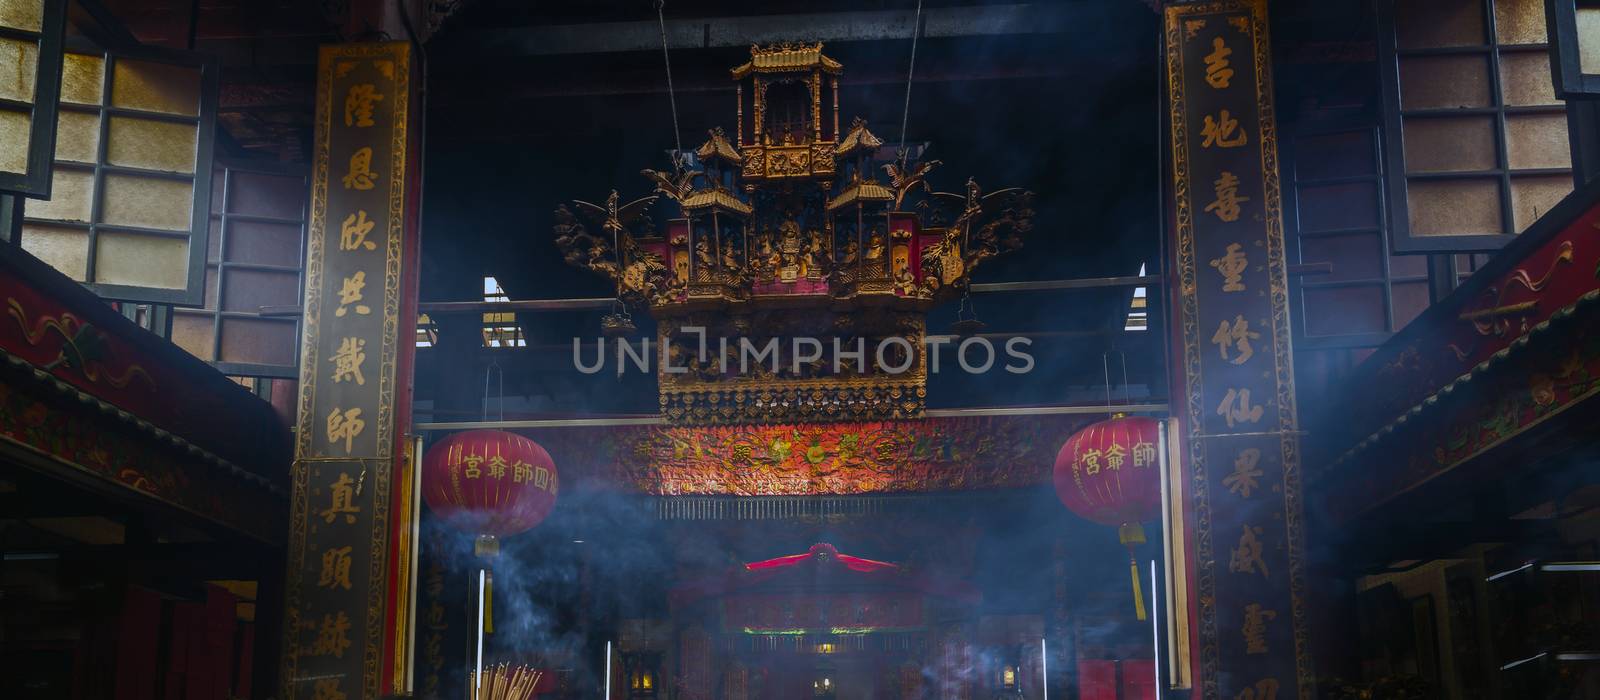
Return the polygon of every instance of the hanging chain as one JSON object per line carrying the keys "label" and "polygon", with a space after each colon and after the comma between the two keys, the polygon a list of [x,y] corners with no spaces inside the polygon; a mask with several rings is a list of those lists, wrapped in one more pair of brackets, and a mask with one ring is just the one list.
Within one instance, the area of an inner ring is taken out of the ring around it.
{"label": "hanging chain", "polygon": [[670,64],[667,35],[664,22],[664,0],[656,0],[655,5],[657,12],[665,69],[673,122],[673,132],[676,148],[673,159],[675,171],[681,174],[683,167],[683,152],[679,124]]}
{"label": "hanging chain", "polygon": [[921,30],[922,0],[918,0],[913,25],[913,39],[908,70],[899,147],[897,153],[902,171],[906,168],[908,153],[906,146],[909,111],[917,45]]}

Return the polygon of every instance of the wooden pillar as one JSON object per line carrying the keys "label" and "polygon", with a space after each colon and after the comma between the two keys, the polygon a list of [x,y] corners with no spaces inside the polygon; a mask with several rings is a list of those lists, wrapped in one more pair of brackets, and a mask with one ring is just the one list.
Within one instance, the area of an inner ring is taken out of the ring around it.
{"label": "wooden pillar", "polygon": [[278,567],[262,566],[257,585],[257,600],[253,639],[250,648],[249,680],[238,693],[239,697],[249,700],[260,700],[277,697],[278,677],[278,667],[284,647],[280,634],[285,617],[283,612],[285,571]]}
{"label": "wooden pillar", "polygon": [[813,142],[820,142],[822,138],[821,102],[822,78],[822,72],[813,70],[813,77],[810,83],[812,98],[812,108]]}
{"label": "wooden pillar", "polygon": [[22,221],[23,198],[9,194],[0,194],[0,244],[20,246],[20,238],[19,234]]}
{"label": "wooden pillar", "polygon": [[144,589],[131,587],[126,590],[119,623],[115,669],[115,697],[119,700],[154,700],[156,695],[161,633],[162,604],[158,594]]}
{"label": "wooden pillar", "polygon": [[756,147],[764,145],[763,135],[764,131],[763,121],[764,117],[764,98],[763,79],[758,75],[753,78],[752,85],[752,111],[753,121],[752,125],[753,143]]}
{"label": "wooden pillar", "polygon": [[213,584],[206,584],[206,599],[202,605],[199,622],[191,637],[190,670],[185,696],[186,700],[228,700],[232,693],[232,679],[237,651],[235,647],[237,624],[237,598],[227,590]]}
{"label": "wooden pillar", "polygon": [[316,146],[304,297],[304,323],[284,613],[280,698],[375,698],[390,694],[408,694],[412,545],[396,536],[415,515],[412,463],[404,446],[410,417],[419,240],[415,218],[417,191],[414,115],[419,115],[410,45],[402,42],[323,45],[318,66]]}
{"label": "wooden pillar", "polygon": [[1174,466],[1186,475],[1185,507],[1195,624],[1192,640],[1197,700],[1315,696],[1306,625],[1303,522],[1299,452],[1266,4],[1265,0],[1224,0],[1199,4],[1173,4],[1164,9],[1174,207],[1170,266],[1175,345],[1175,410],[1182,424],[1182,460]]}
{"label": "wooden pillar", "polygon": [[1572,99],[1567,102],[1568,116],[1568,131],[1573,160],[1575,185],[1580,188],[1590,181],[1600,176],[1600,101]]}
{"label": "wooden pillar", "polygon": [[1051,608],[1045,622],[1045,652],[1048,658],[1048,666],[1045,670],[1043,683],[1059,697],[1064,697],[1074,675],[1073,633],[1068,605],[1070,599],[1067,587],[1070,574],[1068,564],[1071,546],[1065,538],[1057,536],[1052,543],[1051,574]]}
{"label": "wooden pillar", "polygon": [[839,123],[839,82],[837,77],[831,79],[831,91],[833,103],[832,108],[832,140],[836,143],[841,139]]}
{"label": "wooden pillar", "polygon": [[714,689],[712,635],[703,628],[696,624],[682,629],[679,634],[678,655],[680,688],[677,697],[683,700],[711,700]]}

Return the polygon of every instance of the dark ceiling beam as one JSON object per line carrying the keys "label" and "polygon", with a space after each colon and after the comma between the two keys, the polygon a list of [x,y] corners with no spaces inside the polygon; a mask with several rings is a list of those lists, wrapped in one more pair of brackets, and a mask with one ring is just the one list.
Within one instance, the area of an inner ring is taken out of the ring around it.
{"label": "dark ceiling beam", "polygon": [[[550,97],[609,96],[667,93],[667,85],[658,66],[632,70],[609,70],[601,81],[589,72],[557,75],[542,75],[537,79],[503,85],[489,92],[476,80],[445,80],[433,83],[431,97],[440,104],[492,104]],[[314,82],[294,77],[279,78],[269,77],[238,78],[239,83],[229,83],[229,75],[223,75],[221,112],[269,112],[273,110],[308,109],[314,105]],[[1019,66],[951,66],[917,70],[917,83],[954,83],[975,80],[1034,80],[1070,75],[1076,69],[1063,62]],[[680,75],[675,84],[678,93],[732,93],[733,85],[721,68],[707,74]],[[845,74],[839,85],[904,85],[906,74],[891,67],[869,67]]]}
{"label": "dark ceiling beam", "polygon": [[94,42],[104,47],[117,48],[130,48],[140,45],[139,40],[123,21],[99,0],[75,0],[70,6],[69,18],[73,26]]}
{"label": "dark ceiling beam", "polygon": [[1556,520],[1519,520],[1481,517],[1473,520],[1442,522],[1412,523],[1387,529],[1381,543],[1370,539],[1345,543],[1344,560],[1375,572],[1389,568],[1389,564],[1398,561],[1444,559],[1458,557],[1463,549],[1473,544],[1492,543],[1515,543],[1525,551],[1562,541],[1560,522]]}
{"label": "dark ceiling beam", "polygon": [[[674,49],[735,47],[790,41],[842,42],[910,39],[917,14],[909,10],[867,11],[675,19],[666,21],[667,43]],[[449,36],[450,47],[475,58],[493,56],[544,56],[659,51],[661,47],[661,28],[653,21],[620,22],[517,27],[471,30]],[[1071,27],[1068,16],[1060,7],[1031,4],[931,8],[923,11],[924,39],[1059,33]]]}
{"label": "dark ceiling beam", "polygon": [[105,545],[76,545],[61,547],[42,546],[38,547],[16,546],[7,549],[5,556],[12,558],[52,557],[64,560],[93,562],[97,566],[126,566],[132,571],[151,576],[160,575],[208,579],[231,578],[251,579],[263,573],[265,568],[275,565],[265,554],[274,551],[264,547],[241,546],[238,542],[220,543],[167,543],[136,545],[125,544]]}
{"label": "dark ceiling beam", "polygon": [[279,68],[303,68],[308,74],[316,63],[318,55],[318,45],[336,40],[332,35],[304,35],[300,36],[266,37],[245,39],[204,37],[198,39],[195,49],[216,56],[225,70],[232,68],[255,68],[264,66]]}
{"label": "dark ceiling beam", "polygon": [[108,510],[105,506],[78,498],[62,497],[32,493],[0,495],[0,517],[6,520],[51,517],[104,516],[118,519],[122,514]]}
{"label": "dark ceiling beam", "polygon": [[[658,68],[647,72],[632,73],[616,72],[602,81],[593,80],[587,75],[561,76],[511,84],[487,92],[481,84],[468,81],[446,81],[434,83],[432,96],[438,103],[456,106],[475,104],[498,105],[516,101],[562,97],[664,94],[668,88]],[[1056,78],[1072,73],[1072,66],[1064,64],[1037,65],[1001,68],[983,65],[954,67],[946,69],[918,70],[917,84],[999,80],[1032,80]],[[719,71],[710,75],[697,75],[679,79],[674,86],[678,94],[734,92],[734,83],[726,78],[725,73]],[[904,85],[905,73],[880,68],[875,72],[860,71],[843,77],[840,83],[846,87],[869,85]]]}

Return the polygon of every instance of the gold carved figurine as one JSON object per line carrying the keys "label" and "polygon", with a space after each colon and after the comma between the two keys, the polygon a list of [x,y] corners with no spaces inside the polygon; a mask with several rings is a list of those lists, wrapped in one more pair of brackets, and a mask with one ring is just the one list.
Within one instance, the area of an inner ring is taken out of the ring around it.
{"label": "gold carved figurine", "polygon": [[859,255],[860,247],[858,242],[853,239],[849,239],[845,244],[843,256],[837,262],[838,266],[843,267],[855,264]]}
{"label": "gold carved figurine", "polygon": [[800,258],[802,244],[798,224],[791,219],[782,223],[779,228],[780,233],[779,244],[779,280],[783,282],[795,282],[803,273],[802,262]]}

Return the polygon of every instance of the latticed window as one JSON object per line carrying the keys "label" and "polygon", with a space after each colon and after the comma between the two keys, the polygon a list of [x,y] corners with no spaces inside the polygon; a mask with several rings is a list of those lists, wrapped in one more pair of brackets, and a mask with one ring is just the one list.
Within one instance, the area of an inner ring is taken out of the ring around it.
{"label": "latticed window", "polygon": [[1551,38],[1554,53],[1558,58],[1554,71],[1559,93],[1565,98],[1593,99],[1600,96],[1600,0],[1548,0],[1546,7],[1550,15],[1548,24],[1554,34]]}
{"label": "latticed window", "polygon": [[1389,233],[1384,213],[1383,190],[1384,180],[1378,130],[1371,126],[1334,126],[1302,130],[1287,141],[1284,176],[1287,209],[1297,238],[1299,262],[1316,270],[1299,278],[1296,318],[1296,348],[1319,347],[1376,346],[1428,304],[1426,259],[1421,256],[1391,256],[1388,249]]}
{"label": "latticed window", "polygon": [[203,298],[218,65],[193,53],[141,48],[135,56],[71,45],[64,56],[50,199],[27,202],[21,236],[22,248],[108,299],[200,306]]}
{"label": "latticed window", "polygon": [[1445,252],[1496,249],[1541,216],[1573,189],[1567,115],[1553,89],[1543,0],[1381,0],[1379,16],[1379,63],[1383,77],[1391,226],[1394,249],[1403,252]]}
{"label": "latticed window", "polygon": [[[1339,123],[1304,126],[1285,141],[1283,178],[1287,221],[1293,234],[1291,251],[1302,272],[1291,287],[1296,350],[1375,347],[1423,312],[1430,305],[1430,281],[1427,254],[1393,254],[1382,189],[1385,181],[1377,128],[1369,124]],[[1488,257],[1483,254],[1457,254],[1454,268],[1463,279]]]}
{"label": "latticed window", "polygon": [[0,66],[7,67],[0,79],[0,192],[12,192],[33,196],[44,196],[49,194],[50,147],[53,137],[66,0],[0,0]]}
{"label": "latticed window", "polygon": [[173,309],[171,341],[227,373],[250,376],[290,378],[297,376],[301,291],[308,185],[305,168],[271,163],[238,163],[217,167],[212,179],[210,244],[206,256],[203,306],[198,309]]}

